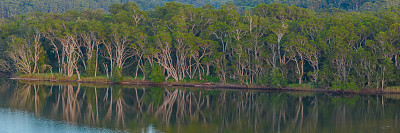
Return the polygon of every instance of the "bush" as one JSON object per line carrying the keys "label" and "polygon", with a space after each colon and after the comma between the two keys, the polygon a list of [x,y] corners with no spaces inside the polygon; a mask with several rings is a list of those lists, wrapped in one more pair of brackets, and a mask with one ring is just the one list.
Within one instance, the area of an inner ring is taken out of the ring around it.
{"label": "bush", "polygon": [[204,80],[207,82],[211,82],[216,83],[220,82],[220,79],[218,77],[212,76],[204,76]]}
{"label": "bush", "polygon": [[335,80],[331,82],[332,86],[329,88],[332,90],[339,90],[343,88],[344,88],[342,82],[338,81],[340,80],[336,78]]}
{"label": "bush", "polygon": [[165,77],[164,72],[162,67],[156,63],[151,67],[151,69],[149,77],[150,78],[152,82],[160,82],[164,81]]}
{"label": "bush", "polygon": [[332,85],[331,90],[351,90],[358,91],[359,89],[359,87],[357,86],[355,82],[349,82],[343,83],[337,79],[336,80],[332,82]]}
{"label": "bush", "polygon": [[86,63],[87,64],[84,76],[91,77],[95,76],[95,73],[96,71],[98,76],[99,74],[99,72],[98,67],[96,70],[96,52],[95,49],[92,53],[92,58],[87,60]]}
{"label": "bush", "polygon": [[112,81],[115,82],[121,82],[123,79],[122,72],[122,68],[114,67],[113,70],[113,74],[111,78]]}
{"label": "bush", "polygon": [[345,87],[343,88],[346,90],[351,90],[358,91],[359,89],[359,87],[355,84],[357,83],[351,82],[347,82]]}
{"label": "bush", "polygon": [[272,72],[270,76],[271,77],[270,81],[270,85],[273,87],[285,87],[287,85],[287,81],[286,80],[283,76],[279,71],[278,69],[274,69],[273,71],[272,69]]}
{"label": "bush", "polygon": [[295,89],[299,89],[308,90],[315,89],[316,87],[317,86],[313,83],[307,83],[303,84],[288,84],[287,87]]}

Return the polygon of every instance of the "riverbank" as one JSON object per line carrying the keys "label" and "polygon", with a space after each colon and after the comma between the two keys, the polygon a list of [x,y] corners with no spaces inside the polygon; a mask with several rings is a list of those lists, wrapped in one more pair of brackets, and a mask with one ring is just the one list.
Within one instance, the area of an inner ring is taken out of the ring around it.
{"label": "riverbank", "polygon": [[162,87],[189,87],[193,88],[216,89],[225,89],[248,90],[259,90],[282,91],[288,91],[311,92],[316,92],[338,94],[369,94],[367,95],[376,94],[400,94],[400,88],[396,87],[390,87],[386,88],[382,91],[381,89],[360,89],[359,91],[349,90],[331,90],[328,88],[308,88],[303,86],[295,87],[288,87],[276,88],[268,86],[260,85],[249,85],[233,83],[225,84],[221,83],[203,82],[175,82],[171,81],[157,82],[152,82],[148,80],[144,80],[131,78],[125,79],[120,82],[114,82],[108,78],[103,76],[93,77],[81,77],[80,80],[75,76],[70,77],[58,75],[38,74],[40,75],[34,74],[36,75],[22,75],[9,78],[13,80],[32,81],[47,82],[70,83],[90,84],[107,85],[140,85]]}

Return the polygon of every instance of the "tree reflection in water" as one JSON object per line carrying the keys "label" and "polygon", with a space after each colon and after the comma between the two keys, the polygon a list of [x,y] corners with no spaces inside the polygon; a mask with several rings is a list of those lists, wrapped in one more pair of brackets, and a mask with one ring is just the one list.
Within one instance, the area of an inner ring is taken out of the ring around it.
{"label": "tree reflection in water", "polygon": [[93,127],[102,127],[114,129],[140,132],[146,130],[170,132],[308,132],[335,132],[374,131],[378,132],[385,131],[389,132],[399,130],[398,117],[399,96],[395,95],[385,96],[334,96],[325,94],[305,93],[269,92],[251,91],[213,90],[178,88],[129,87],[119,86],[88,86],[67,84],[63,85],[50,85],[35,83],[12,83],[4,84],[0,92],[1,102],[3,106],[32,112],[37,116]]}

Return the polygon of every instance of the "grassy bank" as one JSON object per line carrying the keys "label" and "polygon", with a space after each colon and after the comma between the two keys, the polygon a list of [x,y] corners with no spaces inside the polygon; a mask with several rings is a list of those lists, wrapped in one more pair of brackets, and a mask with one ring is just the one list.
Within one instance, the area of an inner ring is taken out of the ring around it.
{"label": "grassy bank", "polygon": [[288,84],[287,87],[290,88],[301,90],[310,90],[317,89],[317,86],[310,83],[306,83],[308,84]]}
{"label": "grassy bank", "polygon": [[176,81],[172,79],[168,79],[167,81],[157,82],[153,82],[149,79],[146,79],[140,76],[136,77],[124,76],[120,81],[116,82],[104,75],[102,75],[95,77],[89,77],[81,76],[79,80],[78,75],[74,75],[70,77],[65,75],[57,74],[42,73],[38,74],[30,74],[18,75],[15,79],[21,80],[40,81],[63,82],[70,82],[89,83],[110,84],[114,84],[147,85],[170,86],[198,87],[217,88],[222,88],[245,89],[259,89],[282,90],[312,90],[317,88],[310,84],[298,85],[294,84],[290,84],[286,87],[277,88],[258,84],[241,84],[237,82],[220,83],[216,80],[211,78],[209,79],[197,80],[199,79],[185,79],[180,81]]}
{"label": "grassy bank", "polygon": [[[28,79],[46,81],[72,81],[76,82],[79,79],[77,75],[72,75],[74,76],[69,77],[65,75],[57,74],[42,73],[38,74],[30,74],[18,75],[17,77],[21,79]],[[80,82],[85,82],[102,83],[111,83],[112,81],[108,78],[105,76],[89,77],[85,77],[81,76],[80,78]]]}
{"label": "grassy bank", "polygon": [[230,83],[226,84],[209,82],[197,80],[185,80],[177,82],[170,80],[162,82],[153,82],[142,77],[123,77],[123,80],[119,82],[114,82],[109,78],[103,75],[95,77],[87,77],[81,76],[79,81],[77,74],[70,77],[65,75],[55,74],[42,73],[40,74],[18,75],[15,79],[19,80],[32,81],[39,81],[62,82],[82,83],[95,84],[109,84],[132,85],[143,85],[162,86],[166,87],[167,86],[195,87],[200,88],[215,88],[236,89],[259,90],[265,90],[288,91],[295,91],[318,92],[336,93],[357,94],[381,94],[385,93],[396,94],[400,94],[400,86],[388,87],[383,90],[379,89],[362,89],[358,91],[348,90],[331,90],[327,88],[317,88],[317,86],[310,83],[306,84],[289,84],[285,87],[276,88],[268,86],[260,85],[248,85],[236,83]]}

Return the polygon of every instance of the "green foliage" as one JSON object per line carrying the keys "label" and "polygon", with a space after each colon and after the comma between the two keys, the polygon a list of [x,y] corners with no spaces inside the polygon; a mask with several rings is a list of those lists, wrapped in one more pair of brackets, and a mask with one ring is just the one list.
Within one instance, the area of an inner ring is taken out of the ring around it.
{"label": "green foliage", "polygon": [[111,78],[112,81],[115,82],[121,82],[124,78],[122,74],[122,68],[117,67],[113,67],[113,74]]}
{"label": "green foliage", "polygon": [[343,83],[337,79],[336,80],[332,82],[332,85],[330,89],[333,90],[348,90],[359,91],[359,86],[356,86],[358,85],[354,82],[349,82]]}
{"label": "green foliage", "polygon": [[[41,70],[35,72],[49,72],[50,68],[56,73],[72,75],[82,71],[86,79],[101,71],[109,75],[110,65],[114,66],[112,71],[113,75],[110,79],[116,82],[124,80],[122,75],[129,75],[138,74],[154,82],[171,81],[231,83],[254,85],[268,85],[272,87],[286,87],[288,82],[293,83],[298,81],[299,85],[290,83],[289,87],[296,88],[330,87],[335,90],[354,90],[377,87],[399,86],[398,80],[400,41],[399,8],[393,7],[371,12],[348,12],[338,9],[320,10],[316,12],[295,6],[276,3],[269,1],[265,4],[258,4],[246,5],[246,1],[239,1],[246,7],[241,7],[234,4],[221,5],[220,8],[209,5],[201,7],[175,2],[171,2],[149,11],[142,11],[144,2],[114,4],[105,8],[108,12],[97,10],[75,10],[62,13],[34,13],[23,15],[17,15],[8,20],[0,19],[0,67],[9,66],[20,74],[33,72],[33,63],[32,45],[34,41],[33,31],[39,31],[40,38],[36,38],[41,44],[38,66]],[[348,10],[357,10],[349,6],[343,7],[327,2],[320,5],[342,8]],[[97,70],[94,56],[95,52],[99,53]],[[89,48],[96,50],[89,59]],[[318,9],[322,7],[315,6],[311,8]],[[83,42],[89,46],[79,45]],[[169,78],[165,79],[168,74]]]}
{"label": "green foliage", "polygon": [[42,73],[37,74],[37,73],[33,74],[21,74],[17,76],[21,78],[34,79],[46,80],[50,80],[67,81],[76,81],[78,79],[77,76],[78,75],[74,75],[70,77],[69,77],[65,75],[59,74]]}
{"label": "green foliage", "polygon": [[163,82],[165,79],[164,72],[162,67],[156,63],[151,67],[151,71],[148,73],[150,73],[149,78],[150,78],[152,82]]}
{"label": "green foliage", "polygon": [[39,59],[37,63],[38,67],[39,70],[37,70],[41,73],[46,72],[45,69],[46,71],[46,63],[45,63],[48,58],[46,56],[47,53],[44,49],[42,45],[40,48],[41,51],[44,51],[39,54]]}
{"label": "green foliage", "polygon": [[341,9],[345,10],[354,11],[372,11],[376,10],[380,7],[387,7],[394,6],[398,5],[397,1],[387,1],[371,0],[367,0],[359,1],[355,2],[350,0],[341,0],[337,1],[327,0],[309,0],[305,1],[291,0],[282,1],[268,0],[233,0],[232,3],[238,6],[245,8],[248,6],[254,7],[260,4],[266,3],[267,4],[278,3],[290,5],[294,5],[298,7],[307,8],[318,11],[326,11],[335,12],[342,11]]}
{"label": "green foliage", "polygon": [[[62,13],[66,12],[70,10],[86,10],[84,9],[101,10],[109,11],[114,14],[120,10],[126,9],[125,3],[129,3],[135,2],[142,10],[150,10],[158,6],[162,6],[171,0],[152,0],[148,1],[140,0],[84,0],[67,0],[69,1],[61,0],[40,0],[40,2],[36,2],[21,0],[8,0],[4,1],[0,1],[0,18],[8,18],[8,17],[20,14],[24,14],[32,12],[43,12]],[[200,7],[209,4],[213,6],[218,7],[223,4],[227,3],[230,0],[208,0],[204,1],[188,0],[180,1],[181,3],[192,4],[196,7]],[[124,3],[123,6],[119,3]]]}
{"label": "green foliage", "polygon": [[271,72],[270,77],[271,77],[270,81],[270,85],[273,87],[279,87],[277,88],[286,87],[287,83],[286,79],[283,76],[281,72],[277,69],[273,69]]}
{"label": "green foliage", "polygon": [[287,86],[288,88],[299,89],[306,90],[315,89],[316,87],[316,85],[312,83],[309,83],[305,84],[288,84]]}
{"label": "green foliage", "polygon": [[350,90],[359,91],[359,87],[357,86],[355,82],[347,82],[344,88],[346,90]]}
{"label": "green foliage", "polygon": [[206,82],[211,82],[216,83],[220,82],[220,79],[218,77],[212,76],[205,76],[203,77]]}
{"label": "green foliage", "polygon": [[95,56],[96,51],[93,51],[92,58],[91,58],[86,61],[86,65],[85,76],[90,77],[96,76],[95,75],[96,70],[98,75],[100,74],[98,69],[96,69],[96,54]]}

